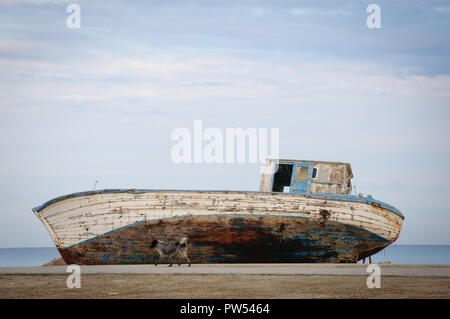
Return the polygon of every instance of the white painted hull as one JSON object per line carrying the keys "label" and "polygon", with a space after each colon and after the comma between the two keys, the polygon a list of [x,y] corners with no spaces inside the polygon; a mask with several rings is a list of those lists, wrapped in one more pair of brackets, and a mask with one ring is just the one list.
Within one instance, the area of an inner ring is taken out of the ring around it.
{"label": "white painted hull", "polygon": [[[267,218],[275,230],[280,224],[287,225],[294,219],[311,223],[312,230],[325,223],[364,231],[384,242],[383,247],[395,241],[400,234],[403,218],[391,210],[362,202],[330,200],[325,197],[278,193],[210,191],[134,191],[112,192],[105,191],[67,197],[34,210],[49,232],[60,251],[74,247],[113,232],[120,231],[125,227],[141,223],[152,223],[169,220],[185,221],[189,218],[194,225],[196,219],[201,220],[207,218],[226,218],[221,220],[227,223],[234,217],[244,218],[249,223],[256,218]],[[165,234],[171,236],[191,235],[188,228],[174,225],[173,227],[184,234]],[[282,240],[300,236],[293,230],[282,233]],[[156,233],[152,234],[152,230],[149,225],[149,237],[157,237]],[[325,221],[323,213],[324,209],[329,214]],[[301,225],[301,230],[305,230],[305,224]]]}

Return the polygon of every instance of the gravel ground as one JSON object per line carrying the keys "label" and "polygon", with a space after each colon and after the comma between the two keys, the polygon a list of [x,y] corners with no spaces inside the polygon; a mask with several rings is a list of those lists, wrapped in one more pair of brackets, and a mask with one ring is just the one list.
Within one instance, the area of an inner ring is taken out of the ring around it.
{"label": "gravel ground", "polygon": [[68,289],[66,285],[67,274],[1,274],[0,279],[0,298],[170,298],[206,298],[210,299],[219,298],[442,298],[446,299],[450,298],[449,277],[406,277],[386,276],[381,278],[381,288],[368,289],[366,284],[367,276],[321,275],[226,275],[207,274],[205,275],[191,274],[86,274],[81,276],[81,288]]}

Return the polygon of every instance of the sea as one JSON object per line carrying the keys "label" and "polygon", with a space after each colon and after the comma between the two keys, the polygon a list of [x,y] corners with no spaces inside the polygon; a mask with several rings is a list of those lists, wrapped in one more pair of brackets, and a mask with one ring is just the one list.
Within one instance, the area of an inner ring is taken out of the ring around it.
{"label": "sea", "polygon": [[[391,245],[382,251],[372,256],[372,263],[389,262],[393,264],[450,264],[450,245]],[[54,247],[38,247],[36,248],[0,248],[0,267],[36,266],[40,266],[52,260],[60,257],[58,250]]]}

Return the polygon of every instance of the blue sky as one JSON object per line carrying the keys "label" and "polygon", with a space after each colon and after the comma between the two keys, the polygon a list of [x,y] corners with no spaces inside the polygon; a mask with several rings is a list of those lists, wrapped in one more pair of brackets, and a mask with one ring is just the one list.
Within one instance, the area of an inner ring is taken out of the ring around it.
{"label": "blue sky", "polygon": [[[394,205],[407,217],[398,244],[450,244],[450,168],[449,118],[450,92],[450,1],[225,1],[89,1],[3,0],[0,6],[0,247],[52,246],[51,238],[30,209],[56,196],[91,189],[97,179],[99,188],[165,188],[258,190],[260,165],[176,164],[171,161],[171,132],[178,127],[193,129],[193,120],[201,119],[205,127],[232,128],[280,128],[280,157],[351,162],[357,191]],[[376,2],[381,8],[381,29],[369,29],[366,25],[366,6]],[[72,2],[81,6],[81,29],[66,28],[66,8]]]}

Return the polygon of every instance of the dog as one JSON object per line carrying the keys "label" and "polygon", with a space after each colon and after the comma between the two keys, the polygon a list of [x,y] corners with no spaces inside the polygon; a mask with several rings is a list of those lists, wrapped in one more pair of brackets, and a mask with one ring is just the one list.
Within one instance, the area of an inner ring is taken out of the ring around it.
{"label": "dog", "polygon": [[[170,263],[169,267],[171,267],[173,263],[172,256],[176,255],[180,258],[180,262],[177,264],[180,266],[183,259],[187,259],[189,268],[191,266],[191,262],[188,256],[188,249],[190,245],[188,237],[183,237],[180,241],[174,242],[166,242],[157,240],[153,240],[151,244],[150,248],[154,248],[158,251],[159,255],[159,260],[165,257],[170,259]],[[159,263],[157,258],[155,261],[155,267]]]}

